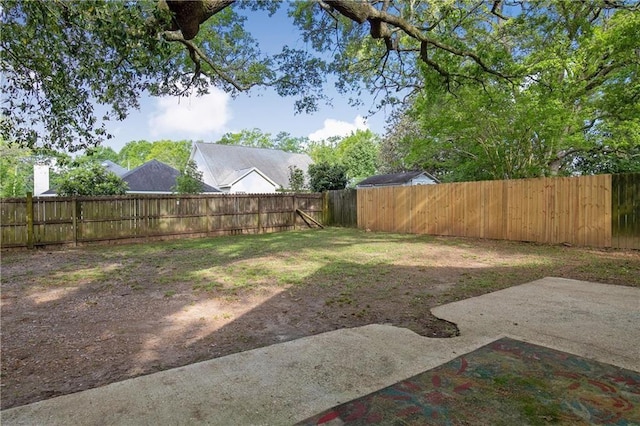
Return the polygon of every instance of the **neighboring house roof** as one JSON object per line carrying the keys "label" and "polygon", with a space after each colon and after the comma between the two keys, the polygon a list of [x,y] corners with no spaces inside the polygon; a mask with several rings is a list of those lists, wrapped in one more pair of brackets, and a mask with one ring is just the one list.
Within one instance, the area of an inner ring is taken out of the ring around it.
{"label": "neighboring house roof", "polygon": [[117,164],[110,160],[105,160],[100,164],[107,170],[114,173],[118,176],[121,177],[126,174],[129,170]]}
{"label": "neighboring house roof", "polygon": [[205,181],[218,187],[228,184],[247,174],[254,169],[270,181],[274,182],[276,186],[289,187],[289,166],[294,166],[302,170],[306,173],[309,165],[314,163],[307,154],[292,153],[279,150],[230,145],[196,142],[193,147],[191,158],[195,157],[198,151],[205,164],[199,164],[205,173]]}
{"label": "neighboring house roof", "polygon": [[[128,193],[173,193],[176,185],[176,179],[181,173],[172,167],[156,160],[151,160],[128,172],[121,177],[129,186]],[[219,190],[203,183],[203,192],[220,192]]]}
{"label": "neighboring house roof", "polygon": [[372,176],[362,181],[357,184],[358,187],[373,186],[385,186],[404,185],[417,178],[422,177],[426,178],[434,183],[438,183],[438,180],[429,174],[423,171],[411,171],[409,172],[405,172]]}

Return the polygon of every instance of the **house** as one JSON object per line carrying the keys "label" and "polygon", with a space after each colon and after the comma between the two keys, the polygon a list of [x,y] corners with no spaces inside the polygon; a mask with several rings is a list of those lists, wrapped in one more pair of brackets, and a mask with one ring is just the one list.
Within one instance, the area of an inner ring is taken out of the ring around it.
{"label": "house", "polygon": [[[112,162],[107,160],[101,163],[106,169],[116,174],[124,181],[128,184],[127,194],[170,194],[175,193],[176,179],[181,173],[172,167],[156,160],[149,161],[134,169],[129,171]],[[219,189],[203,184],[203,189],[202,193],[220,193]],[[42,196],[53,196],[57,195],[57,191],[53,188],[40,194]]]}
{"label": "house", "polygon": [[306,175],[309,165],[314,163],[307,154],[292,153],[274,149],[268,149],[234,145],[195,142],[189,159],[196,163],[198,170],[203,173],[203,181],[207,184],[217,188],[226,193],[273,193],[282,188],[289,188],[289,181],[290,167],[296,167],[302,170]]}
{"label": "house", "polygon": [[372,176],[360,182],[355,186],[358,188],[363,188],[387,186],[406,186],[430,184],[435,184],[440,182],[437,179],[426,172],[422,171],[411,171],[409,172],[405,172]]}
{"label": "house", "polygon": [[118,177],[122,177],[124,175],[129,172],[129,170],[121,166],[110,160],[104,160],[101,164],[106,170],[112,172],[118,176]]}
{"label": "house", "polygon": [[[138,194],[168,194],[175,193],[176,179],[181,173],[174,168],[156,160],[151,160],[130,171],[120,176],[129,186],[127,193]],[[203,183],[203,193],[219,193],[219,190]]]}

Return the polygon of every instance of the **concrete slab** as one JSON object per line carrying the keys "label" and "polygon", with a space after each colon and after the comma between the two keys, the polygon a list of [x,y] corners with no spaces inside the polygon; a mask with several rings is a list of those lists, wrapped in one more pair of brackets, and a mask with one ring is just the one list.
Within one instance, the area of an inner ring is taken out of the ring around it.
{"label": "concrete slab", "polygon": [[436,308],[436,315],[458,324],[462,336],[450,339],[433,339],[420,336],[408,330],[387,325],[375,325],[335,331],[132,379],[106,386],[3,411],[1,417],[2,425],[123,425],[177,425],[198,424],[221,425],[275,425],[295,423],[331,407],[369,393],[449,361],[503,336],[513,337],[640,371],[640,289],[549,278]]}
{"label": "concrete slab", "polygon": [[640,288],[618,286],[558,278],[545,278],[522,285],[434,308],[432,312],[435,316],[456,323],[462,336],[493,336],[500,334],[636,371],[640,371]]}

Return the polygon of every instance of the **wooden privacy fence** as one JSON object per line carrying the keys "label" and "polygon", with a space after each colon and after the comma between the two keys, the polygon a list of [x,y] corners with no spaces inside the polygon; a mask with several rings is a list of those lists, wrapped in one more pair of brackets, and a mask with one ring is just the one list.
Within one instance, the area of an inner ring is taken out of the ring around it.
{"label": "wooden privacy fence", "polygon": [[420,186],[359,189],[357,197],[358,228],[379,231],[457,236],[539,242],[552,244],[561,243],[597,247],[640,248],[640,174],[625,175],[603,175],[565,178],[548,178],[425,185]]}
{"label": "wooden privacy fence", "polygon": [[144,238],[149,239],[192,236],[204,236],[283,231],[308,226],[296,210],[301,210],[320,222],[322,215],[322,194],[267,194],[235,195],[133,195],[109,197],[45,197],[10,199],[3,199],[0,208],[1,248],[41,246],[55,244],[71,244]]}
{"label": "wooden privacy fence", "polygon": [[334,190],[323,192],[324,202],[323,210],[324,212],[324,223],[330,226],[353,227],[357,227],[357,191],[354,189],[346,189],[342,190]]}

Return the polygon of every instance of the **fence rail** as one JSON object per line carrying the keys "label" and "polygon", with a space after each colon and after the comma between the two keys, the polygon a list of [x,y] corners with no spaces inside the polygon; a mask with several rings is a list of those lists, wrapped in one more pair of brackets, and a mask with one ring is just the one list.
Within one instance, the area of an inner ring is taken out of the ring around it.
{"label": "fence rail", "polygon": [[322,215],[322,194],[256,194],[250,195],[208,195],[204,196],[165,195],[149,196],[131,195],[119,197],[32,197],[2,200],[0,210],[1,248],[28,247],[58,244],[79,244],[93,242],[134,239],[154,239],[184,236],[198,236],[272,232],[288,230],[308,226],[296,213],[296,209],[300,209],[320,222]]}
{"label": "fence rail", "polygon": [[379,231],[458,236],[551,243],[565,243],[584,246],[630,248],[640,249],[640,174],[626,175],[604,175],[562,178],[548,178],[458,183],[404,187],[371,188],[358,190],[357,206],[358,228]]}
{"label": "fence rail", "polygon": [[55,244],[81,244],[90,242],[236,234],[283,231],[309,226],[295,210],[306,212],[315,220],[329,225],[351,226],[378,231],[458,236],[538,242],[551,244],[562,243],[586,246],[640,249],[640,174],[626,174],[458,183],[404,187],[371,188],[341,191],[330,191],[324,194],[203,195],[193,196],[175,195],[104,197],[47,197],[3,199],[0,205],[1,248],[43,246]]}

